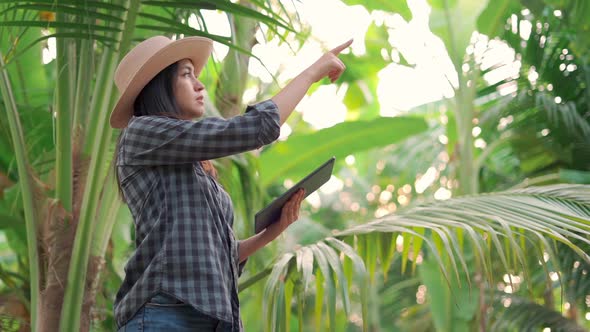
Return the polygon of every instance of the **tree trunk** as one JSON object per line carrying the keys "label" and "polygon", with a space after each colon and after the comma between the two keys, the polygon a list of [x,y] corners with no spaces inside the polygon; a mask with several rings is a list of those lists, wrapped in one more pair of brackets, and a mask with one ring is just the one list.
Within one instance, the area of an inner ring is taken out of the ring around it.
{"label": "tree trunk", "polygon": [[[242,113],[242,96],[246,87],[248,75],[248,67],[250,56],[235,50],[230,49],[224,61],[222,70],[220,72],[221,76],[216,87],[215,106],[224,118],[229,118]],[[250,18],[232,15],[230,18],[233,31],[234,43],[245,50],[250,51],[256,43],[255,34],[258,29],[258,22]],[[248,1],[241,1],[240,5],[247,6],[251,8],[256,8]]]}
{"label": "tree trunk", "polygon": [[[4,317],[0,318],[0,330],[6,328],[11,331],[26,332],[30,332],[30,312],[23,303],[23,299],[19,298],[19,296],[14,294],[9,293],[0,296],[0,311]],[[12,330],[17,327],[18,325],[18,330]]]}
{"label": "tree trunk", "polygon": [[[78,224],[89,164],[89,159],[81,156],[80,144],[73,144],[73,162],[72,187],[73,198],[72,213],[67,212],[59,202],[47,196],[47,192],[51,190],[50,186],[37,181],[37,185],[34,190],[35,200],[39,202],[45,202],[40,212],[41,221],[38,231],[40,240],[38,249],[40,254],[40,292],[38,309],[38,331],[54,332],[59,330],[62,308],[65,292],[68,282],[69,267]],[[85,296],[82,306],[80,331],[89,331],[91,322],[91,309],[94,303],[100,273],[104,265],[104,258],[91,256],[88,264],[84,290]],[[73,134],[77,141],[81,134],[79,130],[75,130]]]}
{"label": "tree trunk", "polygon": [[[44,251],[47,260],[45,279],[45,284],[41,286],[38,326],[40,332],[51,332],[58,331],[60,322],[63,301],[68,281],[68,274],[77,223],[77,213],[73,218],[60,207],[50,204],[47,209],[48,215],[46,220],[49,228],[42,230],[43,239],[47,244]],[[80,331],[85,332],[89,331],[91,322],[91,309],[94,304],[98,285],[99,276],[104,264],[104,258],[91,256],[89,261],[85,283],[84,300],[82,307]],[[73,209],[77,210],[76,203]],[[68,219],[73,219],[70,223]]]}
{"label": "tree trunk", "polygon": [[75,234],[75,223],[66,221],[72,217],[67,217],[65,211],[59,206],[50,206],[49,211],[50,216],[47,220],[49,226],[43,240],[47,241],[46,252],[47,265],[46,266],[45,284],[41,286],[41,290],[39,302],[40,304],[38,322],[39,331],[43,332],[58,331],[62,305],[65,289],[67,285],[67,277],[72,248]]}

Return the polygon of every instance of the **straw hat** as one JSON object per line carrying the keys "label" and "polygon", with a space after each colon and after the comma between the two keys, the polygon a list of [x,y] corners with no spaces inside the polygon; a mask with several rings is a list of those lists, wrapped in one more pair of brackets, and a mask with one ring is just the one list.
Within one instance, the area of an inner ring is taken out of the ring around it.
{"label": "straw hat", "polygon": [[195,70],[195,76],[198,76],[207,61],[212,50],[212,40],[202,37],[188,37],[174,41],[164,36],[157,36],[148,39],[138,44],[122,59],[115,72],[115,83],[120,93],[120,96],[110,116],[110,125],[114,128],[125,128],[133,113],[133,103],[141,91],[157,74],[168,66],[182,59],[191,59]]}

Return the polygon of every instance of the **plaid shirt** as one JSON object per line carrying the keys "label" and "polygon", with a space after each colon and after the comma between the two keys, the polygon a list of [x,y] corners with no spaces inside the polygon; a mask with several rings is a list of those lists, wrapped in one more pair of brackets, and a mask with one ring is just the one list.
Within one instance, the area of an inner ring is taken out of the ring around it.
{"label": "plaid shirt", "polygon": [[205,314],[231,324],[233,332],[241,330],[237,286],[240,266],[238,260],[238,245],[233,233],[233,208],[230,198],[218,182],[204,171],[199,162],[252,150],[272,142],[278,138],[280,131],[278,110],[274,102],[268,100],[247,108],[246,114],[227,119],[209,117],[196,122],[160,116],[133,117],[123,133],[120,151],[117,157],[118,173],[125,198],[134,219],[136,234],[136,249],[125,266],[125,277],[115,299],[114,308],[117,325],[122,326],[153,296],[159,292],[170,294]]}

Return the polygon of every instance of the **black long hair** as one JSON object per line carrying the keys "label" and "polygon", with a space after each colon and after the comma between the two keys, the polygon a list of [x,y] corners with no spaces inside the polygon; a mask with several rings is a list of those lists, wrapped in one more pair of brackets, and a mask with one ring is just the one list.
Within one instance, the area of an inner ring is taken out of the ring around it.
{"label": "black long hair", "polygon": [[173,86],[177,70],[178,64],[177,62],[170,65],[157,74],[142,90],[134,101],[134,116],[165,115],[173,117],[180,117],[180,110],[176,102],[174,95]]}
{"label": "black long hair", "polygon": [[[180,118],[181,112],[176,101],[173,88],[179,62],[175,62],[161,71],[143,88],[135,100],[133,106],[133,115],[137,117],[144,116],[152,116],[156,115],[176,118]],[[117,159],[121,146],[121,139],[123,135],[124,128],[119,135],[117,141],[113,163],[114,170],[120,195],[120,197],[125,201],[117,168]],[[201,161],[204,170],[216,178],[217,173],[210,161]]]}

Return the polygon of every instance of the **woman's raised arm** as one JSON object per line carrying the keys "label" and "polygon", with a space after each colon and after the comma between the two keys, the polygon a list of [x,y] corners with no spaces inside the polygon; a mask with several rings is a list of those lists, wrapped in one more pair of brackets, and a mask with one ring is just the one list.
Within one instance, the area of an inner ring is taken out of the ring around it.
{"label": "woman's raised arm", "polygon": [[273,97],[271,98],[278,107],[280,116],[280,124],[282,125],[290,115],[296,106],[307,92],[311,85],[316,82],[327,76],[333,82],[337,80],[345,69],[345,64],[337,57],[340,53],[351,45],[353,40],[351,39],[326,53],[310,66],[298,75]]}

